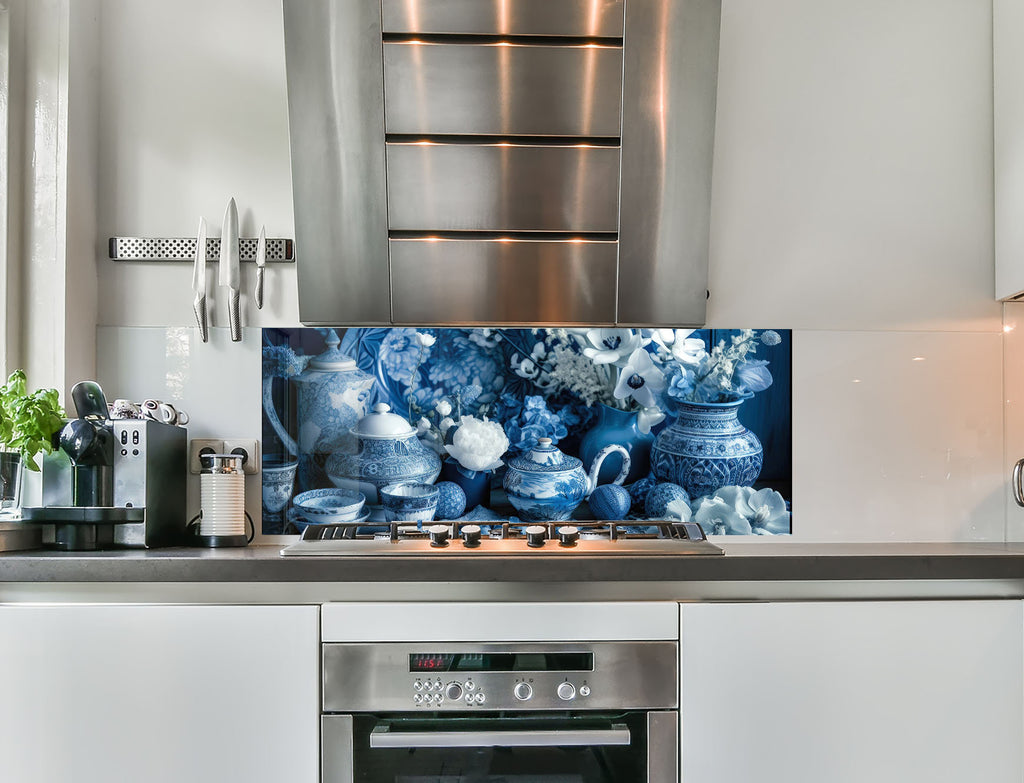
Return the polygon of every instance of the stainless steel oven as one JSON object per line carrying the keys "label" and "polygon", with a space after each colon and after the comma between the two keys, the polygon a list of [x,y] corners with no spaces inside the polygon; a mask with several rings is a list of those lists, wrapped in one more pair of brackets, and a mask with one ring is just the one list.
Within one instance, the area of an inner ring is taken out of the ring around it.
{"label": "stainless steel oven", "polygon": [[603,642],[417,643],[327,643],[323,645],[322,775],[324,783],[676,783],[678,778],[679,727],[677,690],[678,648],[676,641],[626,641]]}

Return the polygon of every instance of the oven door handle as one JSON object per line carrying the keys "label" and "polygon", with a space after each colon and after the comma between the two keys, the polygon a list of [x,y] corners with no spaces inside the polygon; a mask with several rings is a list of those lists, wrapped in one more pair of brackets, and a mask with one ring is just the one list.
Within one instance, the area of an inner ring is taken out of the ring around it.
{"label": "oven door handle", "polygon": [[370,748],[518,747],[599,746],[628,745],[632,742],[629,728],[623,724],[613,724],[607,729],[574,729],[541,731],[522,730],[488,731],[392,731],[388,723],[382,723],[374,727],[369,738]]}

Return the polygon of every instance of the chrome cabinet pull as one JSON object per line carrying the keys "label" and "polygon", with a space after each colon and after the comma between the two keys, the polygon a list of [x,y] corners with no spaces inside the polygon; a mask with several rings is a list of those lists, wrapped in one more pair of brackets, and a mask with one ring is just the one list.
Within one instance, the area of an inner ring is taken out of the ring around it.
{"label": "chrome cabinet pull", "polygon": [[1024,507],[1024,486],[1022,486],[1022,472],[1024,472],[1024,457],[1014,465],[1013,471],[1012,484],[1014,498],[1018,506]]}
{"label": "chrome cabinet pull", "polygon": [[371,748],[430,748],[453,747],[540,747],[629,745],[631,741],[630,731],[625,724],[614,724],[608,729],[592,729],[541,731],[518,730],[504,731],[406,731],[392,732],[388,724],[380,724],[371,731],[369,742]]}

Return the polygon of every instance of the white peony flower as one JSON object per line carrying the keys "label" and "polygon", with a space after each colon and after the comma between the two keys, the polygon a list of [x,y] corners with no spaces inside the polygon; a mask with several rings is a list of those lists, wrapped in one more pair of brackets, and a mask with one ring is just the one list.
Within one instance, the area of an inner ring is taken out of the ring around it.
{"label": "white peony flower", "polygon": [[442,417],[448,417],[452,412],[452,405],[448,400],[442,399],[435,404],[435,411]]}
{"label": "white peony flower", "polygon": [[478,419],[472,416],[463,416],[453,438],[453,443],[446,447],[447,452],[464,468],[475,471],[492,470],[503,464],[500,458],[508,449],[509,441],[501,425],[484,419]]}

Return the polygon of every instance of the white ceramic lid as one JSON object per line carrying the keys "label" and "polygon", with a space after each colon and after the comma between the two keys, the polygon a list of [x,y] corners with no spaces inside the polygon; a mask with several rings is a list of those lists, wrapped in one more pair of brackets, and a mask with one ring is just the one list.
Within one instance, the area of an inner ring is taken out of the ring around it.
{"label": "white ceramic lid", "polygon": [[381,439],[402,438],[415,435],[416,431],[403,417],[391,412],[390,406],[385,403],[377,403],[370,412],[360,419],[352,429],[352,433],[360,437]]}

